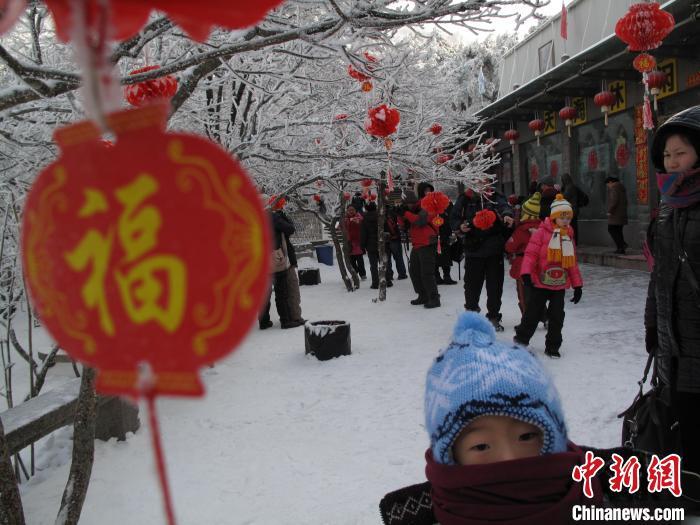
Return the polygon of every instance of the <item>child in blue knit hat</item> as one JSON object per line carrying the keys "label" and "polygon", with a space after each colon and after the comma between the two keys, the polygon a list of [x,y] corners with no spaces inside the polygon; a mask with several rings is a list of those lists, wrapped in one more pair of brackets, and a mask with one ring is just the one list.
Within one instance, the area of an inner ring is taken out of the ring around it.
{"label": "child in blue knit hat", "polygon": [[[458,319],[451,342],[435,359],[427,374],[425,397],[425,424],[430,440],[430,447],[426,452],[426,474],[428,482],[404,488],[386,495],[379,505],[385,525],[471,525],[492,523],[518,525],[564,524],[570,522],[574,505],[601,505],[612,498],[621,506],[633,499],[643,499],[650,496],[642,491],[632,496],[626,492],[610,493],[608,481],[613,452],[627,458],[636,453],[630,449],[595,450],[595,454],[607,463],[592,480],[593,498],[584,497],[583,484],[572,481],[572,470],[584,463],[585,450],[568,441],[566,427],[558,394],[550,377],[537,358],[522,346],[498,342],[492,323],[474,312],[465,312]],[[647,458],[640,456],[643,471]]]}

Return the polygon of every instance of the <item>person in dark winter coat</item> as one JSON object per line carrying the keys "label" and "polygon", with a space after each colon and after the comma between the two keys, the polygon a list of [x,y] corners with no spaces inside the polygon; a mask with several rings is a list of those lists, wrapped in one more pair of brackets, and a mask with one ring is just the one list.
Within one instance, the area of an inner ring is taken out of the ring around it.
{"label": "person in dark winter coat", "polygon": [[[287,271],[288,304],[290,320],[296,323],[305,323],[305,319],[302,316],[300,288],[298,274],[298,266],[295,248],[291,240],[291,234],[285,236],[288,257],[290,265]],[[279,213],[289,222],[293,222],[281,209],[275,213]]]}
{"label": "person in dark winter coat", "polygon": [[552,176],[545,176],[538,184],[538,190],[541,194],[540,207],[540,219],[544,220],[549,216],[551,203],[553,202],[559,190]]}
{"label": "person in dark winter coat", "polygon": [[607,208],[608,230],[616,246],[615,254],[625,254],[627,243],[624,241],[623,228],[628,222],[627,209],[627,201],[626,190],[618,178],[610,176],[605,179],[607,190]]}
{"label": "person in dark winter coat", "polygon": [[[487,316],[494,325],[497,331],[504,331],[500,322],[502,317],[500,312],[502,300],[504,277],[504,247],[506,239],[513,224],[512,210],[503,195],[487,188],[482,196],[469,189],[459,197],[451,213],[450,224],[453,231],[463,238],[465,263],[464,287],[465,291],[465,309],[478,312],[481,293],[485,281],[487,296]],[[483,210],[489,210],[497,216],[492,226],[482,230],[474,224],[475,217]]]}
{"label": "person in dark winter coat", "polygon": [[515,343],[527,346],[546,310],[548,323],[545,344],[545,354],[553,359],[561,357],[559,352],[562,342],[562,331],[564,322],[565,290],[571,287],[575,290],[572,301],[575,305],[581,300],[583,283],[576,259],[575,245],[573,239],[573,231],[569,225],[573,212],[570,204],[559,193],[550,208],[550,215],[532,235],[526,248],[520,274],[525,286],[531,288],[521,322],[516,328]]}
{"label": "person in dark winter coat", "polygon": [[[272,276],[272,283],[275,295],[275,304],[280,319],[281,327],[284,329],[293,328],[304,324],[302,320],[293,320],[291,314],[289,304],[289,290],[287,278],[287,268],[283,271],[275,272]],[[295,233],[295,229],[293,224],[281,211],[276,211],[270,214],[270,219],[273,229],[273,249],[280,249],[283,245],[283,239]],[[273,326],[270,316],[271,296],[269,296],[265,307],[259,315],[259,327],[264,330]],[[284,246],[286,250],[286,238]]]}
{"label": "person in dark winter coat", "polygon": [[[457,281],[453,280],[451,276],[451,270],[453,262],[449,249],[453,233],[450,224],[450,214],[454,206],[451,201],[441,215],[444,222],[439,226],[440,252],[437,256],[436,273],[436,281],[438,285],[443,284],[450,285],[457,284]],[[443,270],[441,276],[439,270]]]}
{"label": "person in dark winter coat", "polygon": [[[396,268],[397,276],[397,280],[402,280],[407,278],[407,272],[403,255],[401,228],[398,217],[397,210],[394,206],[387,206],[387,229],[389,236],[388,247]],[[388,259],[388,266],[391,267],[391,261]],[[393,270],[392,272],[392,280],[393,278]]]}
{"label": "person in dark winter coat", "polygon": [[415,291],[418,297],[410,302],[414,305],[422,305],[426,308],[435,308],[440,306],[440,299],[435,278],[438,230],[432,223],[435,217],[422,208],[420,202],[425,193],[431,190],[432,186],[426,183],[419,183],[418,190],[419,200],[414,203],[407,201],[399,210],[403,220],[409,224],[409,234],[412,246],[409,262],[409,274]]}
{"label": "person in dark winter coat", "polygon": [[343,223],[343,230],[350,248],[350,260],[353,268],[359,275],[362,280],[366,279],[366,271],[363,256],[363,250],[361,244],[361,225],[364,218],[359,214],[354,206],[349,205],[346,210],[346,214]]}
{"label": "person in dark winter coat", "polygon": [[[361,226],[361,248],[367,253],[370,267],[371,283],[370,289],[378,289],[379,285],[379,273],[378,269],[379,263],[378,217],[377,205],[373,202],[369,202],[365,207],[365,212]],[[393,272],[391,266],[391,259],[387,256],[386,281],[386,287],[393,287]],[[385,254],[389,255],[390,249],[385,240]],[[383,231],[387,232],[386,222]]]}
{"label": "person in dark winter coat", "polygon": [[681,438],[683,466],[695,472],[700,472],[700,426],[698,422],[698,407],[700,403],[700,278],[700,106],[695,106],[673,116],[659,128],[652,142],[651,157],[657,172],[657,184],[661,198],[659,213],[652,227],[650,244],[654,258],[654,266],[651,276],[645,316],[646,340],[647,351],[655,355],[657,374],[663,385],[670,389],[672,406],[678,416]]}
{"label": "person in dark winter coat", "polygon": [[[569,440],[559,396],[548,373],[537,358],[525,349],[498,342],[493,326],[477,313],[465,312],[457,321],[451,342],[435,359],[427,374],[425,392],[425,427],[431,443],[425,454],[427,482],[389,493],[380,501],[380,512],[385,525],[496,525],[561,525],[572,522],[574,506],[679,506],[679,500],[669,494],[659,495],[647,491],[646,468],[652,459],[646,454],[623,448],[600,450],[581,447]],[[614,453],[626,460],[634,455],[640,463],[640,488],[633,494],[610,487]],[[604,462],[588,484],[571,480],[574,472],[583,470],[588,451]]]}
{"label": "person in dark winter coat", "polygon": [[579,188],[574,181],[572,176],[568,173],[564,173],[561,178],[562,180],[562,193],[567,201],[571,203],[574,215],[571,224],[571,226],[574,232],[574,240],[579,244],[578,223],[578,216],[580,209],[588,205],[589,201],[588,195]]}

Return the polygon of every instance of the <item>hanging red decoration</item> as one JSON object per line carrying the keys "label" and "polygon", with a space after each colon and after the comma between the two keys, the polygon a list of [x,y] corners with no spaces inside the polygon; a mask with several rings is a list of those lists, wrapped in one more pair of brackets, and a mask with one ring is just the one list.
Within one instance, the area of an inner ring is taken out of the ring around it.
{"label": "hanging red decoration", "polygon": [[453,155],[449,154],[439,153],[436,158],[436,162],[439,164],[443,164],[448,162],[454,158]]}
{"label": "hanging red decoration", "polygon": [[559,169],[559,165],[557,160],[551,160],[550,165],[549,175],[553,178],[554,178],[555,180],[558,175]]}
{"label": "hanging red decoration", "polygon": [[348,65],[348,69],[347,70],[349,75],[356,80],[360,82],[362,82],[370,80],[369,76],[359,71],[351,65]]}
{"label": "hanging red decoration", "polygon": [[571,136],[571,128],[573,123],[577,116],[577,109],[571,106],[566,106],[559,111],[559,117],[564,120],[567,128],[567,133],[570,138]]}
{"label": "hanging red decoration", "polygon": [[371,135],[378,137],[386,137],[395,132],[400,121],[400,114],[398,110],[388,107],[385,103],[374,108],[368,109],[368,116],[365,122],[365,130]]}
{"label": "hanging red decoration", "polygon": [[373,183],[372,179],[366,178],[364,179],[362,179],[360,183],[363,188],[367,188],[371,187]]}
{"label": "hanging red decoration", "polygon": [[494,137],[490,137],[485,140],[485,144],[491,148],[494,146],[497,139]]}
{"label": "hanging red decoration", "polygon": [[[193,39],[200,42],[206,40],[213,26],[219,26],[229,29],[239,29],[253,26],[265,17],[268,12],[281,4],[283,0],[258,0],[254,2],[232,2],[228,0],[208,0],[204,2],[193,2],[189,0],[107,0],[110,12],[110,23],[111,37],[119,41],[127,40],[137,34],[147,21],[152,10],[164,12],[174,23],[178,25]],[[45,0],[54,18],[57,35],[61,41],[66,42],[70,40],[74,15],[72,7],[72,0]],[[88,31],[96,31],[100,22],[99,12],[101,0],[83,0],[87,13]]]}
{"label": "hanging red decoration", "polygon": [[393,148],[393,140],[390,138],[388,137],[384,139],[384,145],[388,152],[389,151]]}
{"label": "hanging red decoration", "polygon": [[474,217],[472,222],[474,226],[478,229],[483,230],[487,230],[491,228],[495,222],[497,218],[495,212],[489,209],[482,209],[476,213]]}
{"label": "hanging red decoration", "polygon": [[605,126],[608,126],[608,114],[617,100],[615,94],[607,90],[605,90],[598,93],[594,97],[594,104],[601,109],[601,111],[604,115],[604,122]]}
{"label": "hanging red decoration", "polygon": [[654,110],[658,110],[657,99],[658,96],[667,82],[668,76],[662,71],[656,70],[648,73],[646,77],[646,84],[651,94],[654,98]]}
{"label": "hanging red decoration", "polygon": [[349,201],[351,198],[351,194],[348,192],[343,192],[343,198],[345,201]]}
{"label": "hanging red decoration", "polygon": [[504,134],[504,139],[508,140],[510,144],[512,147],[512,151],[515,152],[515,146],[520,136],[519,132],[515,129],[508,129]]}
{"label": "hanging red decoration", "polygon": [[[146,104],[163,99],[169,99],[173,97],[177,91],[178,82],[176,78],[170,75],[167,75],[157,78],[133,84],[127,85],[124,89],[124,95],[127,102],[133,106],[140,107]],[[151,65],[131,71],[128,75],[136,75],[160,69],[159,65]]]}
{"label": "hanging red decoration", "polygon": [[657,63],[655,58],[651,55],[647,53],[641,53],[635,57],[633,61],[633,65],[634,69],[641,73],[647,73],[651,71],[656,67]]}
{"label": "hanging red decoration", "polygon": [[659,47],[666,36],[673,30],[675,23],[673,15],[660,9],[660,5],[655,2],[642,2],[631,5],[627,13],[617,21],[615,28],[616,35],[627,44],[630,51],[646,51]]}
{"label": "hanging red decoration", "polygon": [[539,166],[535,163],[533,162],[530,166],[530,180],[533,181],[537,181],[539,178]]}
{"label": "hanging red decoration", "polygon": [[373,193],[369,192],[368,196],[367,197],[370,202],[372,202],[376,201],[377,197],[377,195]]}
{"label": "hanging red decoration", "polygon": [[429,130],[432,134],[437,136],[438,135],[442,132],[442,125],[438,123],[435,123],[430,126]]}
{"label": "hanging red decoration", "polygon": [[[22,258],[34,306],[53,339],[74,358],[98,369],[96,387],[99,392],[137,397],[145,393],[139,368],[148,363],[152,372],[148,396],[165,394],[199,396],[204,392],[196,371],[230,353],[242,341],[257,316],[268,292],[270,243],[268,221],[256,189],[240,165],[218,145],[194,135],[164,132],[169,106],[162,104],[107,115],[107,123],[117,136],[115,147],[106,148],[100,143],[101,131],[89,120],[59,130],[54,134],[62,155],[39,174],[27,198],[23,216]],[[201,224],[208,224],[207,235],[201,235]]]}
{"label": "hanging red decoration", "polygon": [[375,63],[379,60],[375,56],[368,52],[364,52],[363,54],[367,61],[373,63]]}
{"label": "hanging red decoration", "polygon": [[528,123],[528,127],[534,133],[537,138],[537,144],[540,145],[540,137],[542,133],[545,128],[545,121],[542,119],[534,119]]}
{"label": "hanging red decoration", "polygon": [[366,93],[372,91],[373,87],[373,85],[371,81],[363,81],[361,85],[361,90]]}
{"label": "hanging red decoration", "polygon": [[434,191],[426,194],[420,201],[420,206],[430,214],[435,215],[439,215],[445,212],[446,209],[450,202],[449,198],[443,193],[439,191]]}
{"label": "hanging red decoration", "polygon": [[470,189],[466,189],[464,193],[467,198],[471,200],[472,199],[473,199],[475,194],[474,190]]}
{"label": "hanging red decoration", "polygon": [[274,202],[273,200],[272,209],[276,211],[282,210],[286,205],[288,203],[284,197],[278,198],[274,196],[273,195]]}
{"label": "hanging red decoration", "polygon": [[313,195],[313,199],[316,203],[320,203],[322,200],[322,196],[319,194],[315,194]]}
{"label": "hanging red decoration", "polygon": [[587,163],[589,170],[594,171],[598,170],[598,158],[597,153],[595,149],[592,149],[589,153],[587,159]]}
{"label": "hanging red decoration", "polygon": [[0,36],[11,29],[26,7],[26,0],[0,0]]}
{"label": "hanging red decoration", "polygon": [[340,113],[342,114],[337,114],[334,118],[334,120],[338,121],[347,119],[350,116],[346,113]]}
{"label": "hanging red decoration", "polygon": [[624,168],[628,163],[630,159],[630,153],[629,149],[625,143],[623,143],[618,145],[616,149],[615,156],[617,164],[620,168]]}

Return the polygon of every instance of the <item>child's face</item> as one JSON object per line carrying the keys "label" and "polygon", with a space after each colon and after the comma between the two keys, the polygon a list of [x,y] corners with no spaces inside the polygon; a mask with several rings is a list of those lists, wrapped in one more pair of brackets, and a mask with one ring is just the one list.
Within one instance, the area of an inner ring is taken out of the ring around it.
{"label": "child's face", "polygon": [[564,214],[557,216],[555,220],[556,225],[561,228],[569,226],[572,218],[567,214]]}
{"label": "child's face", "polygon": [[507,416],[484,416],[476,419],[463,430],[456,440],[453,446],[453,455],[458,465],[476,465],[531,457],[540,455],[544,438],[542,430],[535,426]]}
{"label": "child's face", "polygon": [[698,162],[698,154],[685,137],[676,134],[669,136],[666,142],[663,154],[664,168],[667,173],[678,172],[683,172],[689,170]]}

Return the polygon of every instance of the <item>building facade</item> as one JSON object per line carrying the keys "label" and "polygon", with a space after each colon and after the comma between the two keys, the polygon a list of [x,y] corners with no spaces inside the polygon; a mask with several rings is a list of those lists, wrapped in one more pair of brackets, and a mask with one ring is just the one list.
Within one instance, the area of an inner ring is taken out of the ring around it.
{"label": "building facade", "polygon": [[[606,176],[618,177],[627,190],[629,225],[625,230],[626,241],[634,248],[638,247],[646,230],[651,211],[658,203],[654,171],[649,158],[649,149],[653,133],[643,129],[644,88],[640,74],[631,66],[635,56],[614,34],[615,23],[627,12],[630,2],[618,0],[576,0],[568,6],[567,40],[561,37],[561,14],[555,16],[506,55],[501,70],[499,99],[478,113],[488,134],[502,138],[504,130],[515,128],[521,136],[514,146],[503,139],[496,148],[502,159],[498,171],[500,188],[506,193],[526,194],[529,183],[550,175],[560,182],[562,173],[570,173],[579,187],[589,195],[590,203],[580,212],[579,243],[591,245],[613,245],[607,233]],[[667,74],[666,82],[657,98],[656,124],[681,110],[700,103],[700,5],[692,0],[673,0],[662,4],[661,8],[673,14],[677,25],[661,46],[652,52],[659,69]],[[616,96],[606,126],[603,113],[593,102],[593,97],[605,87]],[[577,116],[569,131],[558,115],[564,105],[577,108]],[[527,124],[535,118],[544,119],[545,125],[539,143]]]}

